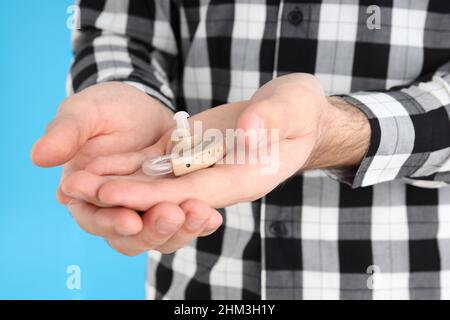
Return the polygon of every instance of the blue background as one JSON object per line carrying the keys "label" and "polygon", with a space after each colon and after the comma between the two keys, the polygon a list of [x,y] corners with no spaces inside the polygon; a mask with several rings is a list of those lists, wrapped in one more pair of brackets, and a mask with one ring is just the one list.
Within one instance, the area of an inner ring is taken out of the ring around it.
{"label": "blue background", "polygon": [[[61,168],[41,169],[33,166],[29,158],[29,152],[33,143],[43,132],[46,125],[52,118],[60,101],[65,97],[65,87],[66,75],[71,61],[70,30],[65,26],[69,15],[65,10],[74,0],[0,1],[0,133],[1,145],[0,168],[1,172],[0,195],[1,199],[0,222],[0,299],[140,299],[144,298],[145,255],[133,258],[122,256],[108,247],[104,240],[91,236],[80,230],[65,208],[56,202],[55,193]],[[81,269],[81,290],[69,290],[66,285],[67,275],[66,270],[69,265],[78,265]]]}

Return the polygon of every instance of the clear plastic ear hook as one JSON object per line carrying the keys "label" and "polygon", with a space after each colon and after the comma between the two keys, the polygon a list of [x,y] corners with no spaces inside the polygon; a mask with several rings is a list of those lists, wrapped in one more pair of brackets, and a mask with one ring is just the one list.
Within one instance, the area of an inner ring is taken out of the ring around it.
{"label": "clear plastic ear hook", "polygon": [[143,162],[142,167],[143,172],[147,175],[153,176],[164,175],[171,173],[173,171],[171,159],[171,155],[169,154],[170,155],[166,155],[153,158],[147,160]]}

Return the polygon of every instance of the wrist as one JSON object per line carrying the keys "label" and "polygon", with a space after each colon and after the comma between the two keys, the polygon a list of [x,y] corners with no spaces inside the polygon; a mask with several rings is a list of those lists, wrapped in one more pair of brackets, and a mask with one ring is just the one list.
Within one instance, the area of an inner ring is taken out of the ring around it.
{"label": "wrist", "polygon": [[350,168],[359,166],[369,147],[371,132],[369,121],[365,114],[356,107],[339,97],[334,96],[327,98],[327,105],[324,109],[320,117],[318,124],[318,133],[315,146],[303,170],[313,169],[336,168]]}

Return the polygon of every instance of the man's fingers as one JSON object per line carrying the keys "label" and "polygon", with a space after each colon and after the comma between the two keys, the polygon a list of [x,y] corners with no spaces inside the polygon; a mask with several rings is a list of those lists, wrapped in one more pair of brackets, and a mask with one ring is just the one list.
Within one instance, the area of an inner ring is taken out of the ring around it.
{"label": "man's fingers", "polygon": [[120,154],[108,156],[99,157],[95,159],[87,165],[85,170],[98,175],[128,175],[133,173],[139,169],[141,165],[144,158],[144,155],[138,152],[129,152],[131,153]]}
{"label": "man's fingers", "polygon": [[178,204],[189,199],[198,199],[206,202],[211,206],[218,208],[226,206],[229,200],[239,198],[241,194],[237,193],[235,185],[247,183],[233,173],[233,169],[223,166],[219,166],[194,172],[182,177],[157,179],[148,182],[142,181],[134,181],[129,178],[115,179],[107,182],[100,186],[97,194],[100,202],[114,206],[122,206],[144,211],[160,202],[166,201]]}
{"label": "man's fingers", "polygon": [[185,221],[185,214],[179,206],[175,204],[167,202],[161,202],[154,206],[143,215],[144,228],[136,237],[150,248],[153,248],[163,243],[173,236],[174,233],[178,231]]}
{"label": "man's fingers", "polygon": [[139,233],[142,229],[143,225],[141,217],[133,210],[125,208],[99,208],[93,205],[80,201],[75,200],[69,203],[67,206],[71,214],[83,230],[92,234],[111,239],[127,236]]}
{"label": "man's fingers", "polygon": [[133,173],[140,169],[144,160],[152,157],[161,156],[164,152],[164,144],[159,143],[138,152],[132,152],[99,157],[94,160],[86,166],[86,170],[97,175],[128,175]]}
{"label": "man's fingers", "polygon": [[215,213],[210,217],[205,226],[205,227],[199,235],[201,237],[205,237],[210,235],[216,231],[222,224],[223,222],[223,218],[221,214],[216,210],[215,209]]}
{"label": "man's fingers", "polygon": [[221,215],[214,209],[210,207],[205,203],[199,200],[191,199],[184,202],[180,205],[184,212],[186,217],[183,225],[178,232],[177,232],[166,242],[155,249],[163,253],[171,253],[187,245],[200,235],[202,233],[212,232],[220,226],[222,219]]}
{"label": "man's fingers", "polygon": [[185,220],[185,215],[182,209],[177,205],[166,202],[162,202],[149,209],[143,216],[143,228],[140,233],[129,237],[123,237],[119,239],[109,239],[108,241],[111,246],[112,247],[119,252],[129,256],[133,256],[157,247],[163,244],[175,234],[182,226]]}
{"label": "man's fingers", "polygon": [[[215,208],[222,208],[243,201],[253,201],[263,196],[278,185],[280,180],[283,181],[293,175],[310,153],[311,143],[300,143],[296,140],[288,139],[279,143],[279,152],[285,154],[290,150],[298,150],[300,154],[304,154],[305,158],[283,164],[278,163],[279,159],[274,159],[266,166],[261,164],[255,165],[216,165],[212,167],[194,172],[184,176],[173,178],[161,178],[146,181],[131,177],[116,177],[100,185],[97,195],[99,202],[112,206],[121,206],[143,211],[147,210],[156,204],[163,201],[179,204],[189,199],[198,199]],[[265,188],[259,188],[262,184]]]}
{"label": "man's fingers", "polygon": [[220,214],[216,209],[212,208],[204,202],[197,199],[189,199],[180,204],[180,206],[185,213],[186,217],[184,225],[183,230],[189,233],[199,234],[204,231],[208,231],[211,229],[217,228],[220,224],[222,220],[222,216]]}
{"label": "man's fingers", "polygon": [[[98,200],[97,193],[101,185],[110,180],[110,178],[105,176],[99,176],[83,170],[80,170],[70,174],[62,180],[60,188],[63,194],[67,197],[74,199],[85,201],[100,207],[107,207],[112,206],[101,202]],[[67,199],[61,197],[63,201]]]}
{"label": "man's fingers", "polygon": [[58,186],[56,194],[56,197],[58,201],[59,202],[63,205],[65,205],[69,204],[72,199],[73,201],[73,199],[67,196],[62,192],[61,187],[62,186]]}

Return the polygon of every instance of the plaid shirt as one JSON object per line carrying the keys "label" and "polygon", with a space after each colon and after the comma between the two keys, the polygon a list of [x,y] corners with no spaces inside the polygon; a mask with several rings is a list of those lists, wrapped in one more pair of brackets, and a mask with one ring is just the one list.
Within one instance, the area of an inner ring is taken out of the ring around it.
{"label": "plaid shirt", "polygon": [[354,172],[309,171],[291,178],[257,202],[239,204],[223,209],[224,225],[210,237],[200,238],[174,254],[166,255],[151,251],[149,255],[147,293],[148,299],[266,299],[395,299],[450,298],[450,23],[450,3],[446,0],[392,0],[388,1],[350,0],[299,1],[289,0],[188,0],[182,1],[154,0],[81,0],[81,29],[74,32],[75,59],[69,79],[70,89],[76,92],[99,82],[122,81],[138,87],[174,110],[187,105],[189,113],[197,113],[217,105],[247,99],[262,85],[277,76],[294,72],[312,73],[319,78],[328,94],[340,95],[365,112],[370,120],[372,131],[370,148],[360,167]]}

